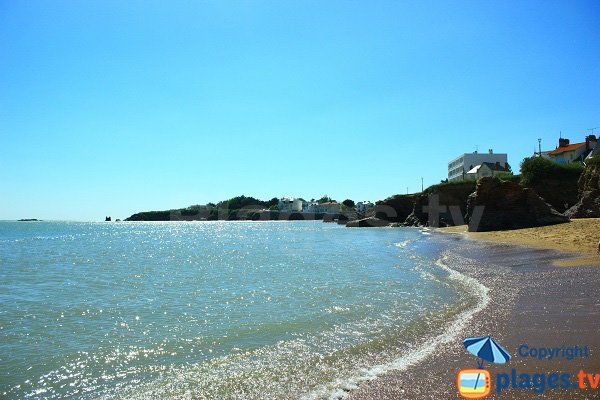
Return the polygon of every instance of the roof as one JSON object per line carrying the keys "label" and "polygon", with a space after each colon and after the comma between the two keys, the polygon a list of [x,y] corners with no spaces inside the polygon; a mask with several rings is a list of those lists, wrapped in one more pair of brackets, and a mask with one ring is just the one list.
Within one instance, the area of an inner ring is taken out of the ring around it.
{"label": "roof", "polygon": [[503,166],[498,163],[483,162],[482,164],[484,164],[489,167],[492,171],[504,171],[507,169],[506,166],[507,165]]}
{"label": "roof", "polygon": [[478,165],[476,166],[467,172],[467,174],[476,174],[481,166],[482,165]]}
{"label": "roof", "polygon": [[556,155],[571,151],[574,151],[586,145],[586,142],[582,142],[580,143],[573,144],[566,146],[562,147],[558,147],[558,148],[548,153],[550,155]]}
{"label": "roof", "polygon": [[504,171],[507,169],[506,166],[504,166],[494,163],[488,162],[484,162],[481,164],[476,166],[467,172],[467,174],[476,174],[480,168],[484,165],[486,165],[490,170],[495,171]]}
{"label": "roof", "polygon": [[326,202],[319,204],[322,205],[337,205],[339,204],[335,201],[331,202]]}

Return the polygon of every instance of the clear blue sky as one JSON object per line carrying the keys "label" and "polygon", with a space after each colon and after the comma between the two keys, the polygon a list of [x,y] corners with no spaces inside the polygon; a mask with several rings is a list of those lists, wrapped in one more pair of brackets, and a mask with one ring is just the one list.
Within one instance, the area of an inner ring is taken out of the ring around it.
{"label": "clear blue sky", "polygon": [[0,219],[24,218],[98,220],[107,215],[122,219],[137,211],[175,208],[225,199],[241,194],[264,198],[287,195],[315,198],[327,194],[337,199],[378,200],[395,193],[420,190],[422,175],[427,186],[446,178],[448,161],[461,153],[491,148],[509,154],[509,161],[516,170],[521,159],[531,154],[539,136],[545,149],[554,148],[560,131],[573,141],[582,141],[589,128],[600,126],[600,1],[586,1],[209,1],[101,1],[4,1],[0,3]]}

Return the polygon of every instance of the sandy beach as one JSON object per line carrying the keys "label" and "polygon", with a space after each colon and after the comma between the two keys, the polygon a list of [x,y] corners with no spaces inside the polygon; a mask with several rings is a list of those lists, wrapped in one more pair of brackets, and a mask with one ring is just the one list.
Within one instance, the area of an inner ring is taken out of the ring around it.
{"label": "sandy beach", "polygon": [[600,239],[600,218],[591,218],[587,219],[574,219],[568,223],[541,227],[502,231],[480,232],[467,232],[467,225],[444,228],[439,228],[438,231],[448,233],[462,233],[469,239],[500,243],[508,243],[542,249],[551,249],[571,254],[569,258],[559,257],[553,261],[554,265],[561,266],[596,265],[600,265],[600,257],[597,253],[597,246]]}
{"label": "sandy beach", "polygon": [[[390,372],[379,378],[363,384],[348,397],[353,400],[378,399],[444,399],[459,398],[455,382],[457,371],[466,368],[477,368],[476,359],[465,350],[461,340],[467,337],[490,335],[504,346],[513,357],[508,364],[485,364],[484,368],[490,372],[492,384],[490,399],[595,399],[600,398],[600,389],[550,389],[547,385],[538,393],[530,389],[508,388],[498,393],[497,378],[502,374],[510,375],[513,369],[519,374],[543,374],[544,379],[551,373],[569,373],[576,380],[575,376],[581,369],[595,373],[600,372],[600,279],[598,273],[598,260],[593,260],[593,251],[577,233],[581,229],[588,237],[599,234],[598,220],[587,220],[559,226],[507,232],[493,232],[475,235],[459,235],[435,234],[440,240],[448,242],[448,250],[444,255],[444,262],[460,273],[474,278],[488,288],[489,302],[485,308],[473,316],[463,329],[458,339],[439,346],[434,353],[418,364]],[[520,356],[517,350],[524,344],[534,347],[588,346],[590,353],[588,358],[543,360]],[[552,250],[557,244],[565,245],[571,252],[584,256],[577,260],[578,268],[560,268],[553,265],[565,255]],[[445,230],[461,232],[461,227]],[[593,261],[583,267],[586,259]],[[483,239],[478,242],[466,239]]]}

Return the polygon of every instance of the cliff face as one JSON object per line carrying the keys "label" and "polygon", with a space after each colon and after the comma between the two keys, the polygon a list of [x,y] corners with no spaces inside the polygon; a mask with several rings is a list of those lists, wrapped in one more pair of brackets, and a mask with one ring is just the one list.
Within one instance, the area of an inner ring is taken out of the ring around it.
{"label": "cliff face", "polygon": [[416,199],[418,195],[411,194],[413,195],[395,195],[378,202],[375,207],[375,218],[391,222],[404,222],[413,209]]}
{"label": "cliff face", "polygon": [[521,184],[525,187],[532,189],[548,203],[560,212],[564,212],[578,201],[578,181],[583,171],[583,167],[578,164],[557,164],[550,160],[539,157],[530,157],[523,160],[521,164]]}
{"label": "cliff face", "polygon": [[476,183],[472,181],[465,182],[435,185],[427,189],[421,194],[416,197],[413,209],[411,213],[405,221],[405,225],[412,226],[451,226],[464,224],[464,216],[467,210],[467,200],[470,194],[474,192]]}
{"label": "cliff face", "polygon": [[600,217],[600,163],[589,163],[581,175],[578,183],[579,195],[579,200],[575,205],[564,213],[571,218],[596,218]]}
{"label": "cliff face", "polygon": [[563,212],[576,203],[578,199],[578,176],[571,176],[573,177],[561,178],[548,178],[541,182],[528,186],[536,192],[541,197],[554,208],[560,212]]}
{"label": "cliff face", "polygon": [[515,229],[564,223],[569,221],[568,217],[561,214],[548,204],[530,188],[524,188],[515,182],[502,181],[497,178],[485,177],[478,181],[476,191],[469,196],[468,203],[467,217],[469,221],[469,231],[485,231]]}

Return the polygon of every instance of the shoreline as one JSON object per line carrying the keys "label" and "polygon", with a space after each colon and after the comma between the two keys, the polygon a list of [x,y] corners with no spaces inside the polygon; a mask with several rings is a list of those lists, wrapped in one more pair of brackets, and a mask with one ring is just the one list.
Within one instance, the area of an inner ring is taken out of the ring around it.
{"label": "shoreline", "polygon": [[[375,380],[383,377],[387,374],[404,371],[425,361],[440,347],[456,340],[462,340],[460,337],[465,325],[473,319],[475,315],[484,310],[489,305],[490,299],[488,292],[488,288],[475,279],[453,269],[444,263],[446,257],[442,255],[435,263],[438,267],[448,272],[450,279],[466,288],[476,286],[478,291],[475,295],[477,302],[470,308],[459,313],[453,320],[449,321],[446,327],[425,340],[422,344],[413,349],[414,351],[382,364],[376,364],[364,370],[362,374],[340,382],[340,386],[327,398],[339,400],[352,398],[353,393]],[[300,398],[307,400],[321,398],[316,392]]]}
{"label": "shoreline", "polygon": [[[520,373],[548,373],[559,371],[576,375],[581,367],[593,373],[600,371],[600,337],[596,334],[600,323],[600,296],[597,292],[600,282],[597,267],[557,268],[552,265],[552,261],[563,255],[555,251],[481,241],[467,240],[464,235],[443,235],[433,231],[438,238],[448,242],[449,250],[445,251],[445,256],[451,269],[477,280],[489,290],[489,302],[485,308],[474,313],[469,323],[461,328],[460,339],[440,344],[434,352],[415,364],[404,369],[393,370],[371,381],[365,382],[346,397],[352,400],[383,399],[422,399],[459,398],[455,382],[457,370],[476,367],[476,359],[463,348],[462,341],[465,337],[490,335],[508,349],[513,358],[505,365],[487,363],[484,367],[492,375],[492,391],[488,399],[516,399],[533,397],[547,399],[560,399],[565,398],[582,399],[600,395],[600,390],[547,390],[542,394],[531,393],[531,389],[509,389],[497,394],[494,377],[498,373],[509,373],[514,368]],[[534,346],[588,345],[591,350],[591,358],[574,362],[564,360],[540,361],[519,357],[516,353],[519,345],[526,342]]]}
{"label": "shoreline", "polygon": [[568,223],[538,227],[513,230],[482,232],[467,232],[467,225],[439,228],[435,228],[436,232],[455,234],[460,234],[469,240],[484,242],[516,245],[539,249],[554,250],[562,253],[565,257],[556,257],[552,265],[565,267],[572,266],[600,266],[600,257],[597,253],[597,246],[600,239],[600,218],[588,218],[586,219],[574,219]]}

